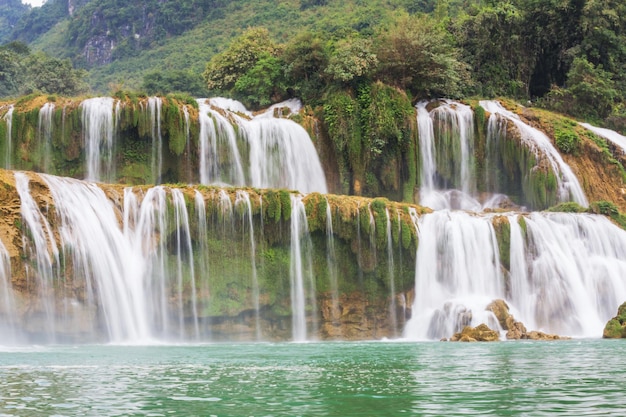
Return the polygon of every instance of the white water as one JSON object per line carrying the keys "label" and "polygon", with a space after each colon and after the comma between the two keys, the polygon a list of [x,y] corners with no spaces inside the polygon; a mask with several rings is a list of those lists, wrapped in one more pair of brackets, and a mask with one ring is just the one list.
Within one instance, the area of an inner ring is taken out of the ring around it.
{"label": "white water", "polygon": [[[325,176],[315,148],[306,131],[298,124],[290,120],[273,117],[273,108],[254,118],[238,101],[220,99],[199,99],[200,117],[200,183],[205,184],[213,184],[247,185],[260,188],[284,188],[305,192],[327,192]],[[294,101],[281,105],[292,110],[299,108]]]}
{"label": "white water", "polygon": [[40,109],[38,117],[38,133],[37,135],[40,149],[42,153],[40,160],[40,169],[44,172],[50,172],[51,165],[52,143],[53,117],[55,107],[53,103],[45,103]]}
{"label": "white water", "polygon": [[29,180],[25,173],[15,172],[16,187],[21,201],[20,209],[23,222],[23,230],[29,233],[23,233],[22,240],[24,255],[33,261],[32,266],[26,268],[27,279],[33,282],[39,297],[33,301],[37,304],[30,307],[44,316],[43,323],[35,327],[45,342],[55,342],[56,330],[56,323],[53,317],[55,298],[53,292],[53,282],[56,277],[56,269],[59,264],[59,250],[56,244],[50,225],[31,196],[29,190]]}
{"label": "white water", "polygon": [[[302,201],[302,197],[297,195],[291,195],[291,238],[290,261],[290,288],[292,311],[292,341],[301,342],[308,340],[308,334],[306,314],[307,301],[315,300],[315,289],[314,278],[312,274],[312,266],[310,250],[311,245],[305,207]],[[313,309],[312,317],[315,318],[317,310]],[[306,300],[308,291],[310,300]],[[313,302],[311,306],[316,305]]]}
{"label": "white water", "polygon": [[588,202],[581,186],[577,178],[569,166],[565,162],[548,137],[541,131],[530,126],[525,123],[515,114],[506,109],[498,101],[480,101],[480,104],[487,112],[491,113],[491,117],[503,117],[515,124],[519,131],[523,142],[534,152],[538,160],[543,157],[547,158],[553,171],[556,175],[559,192],[559,201],[563,202],[574,201],[582,206],[587,206]]}
{"label": "white water", "polygon": [[83,132],[82,132],[86,155],[86,180],[91,181],[105,181],[113,179],[114,175],[114,141],[115,123],[113,110],[114,99],[109,97],[97,97],[85,100],[81,103]]}
{"label": "white water", "polygon": [[578,123],[582,126],[596,134],[608,140],[621,149],[622,152],[626,153],[626,137],[612,130],[604,128],[597,127],[587,123]]}
{"label": "white water", "polygon": [[15,298],[14,292],[10,282],[11,274],[11,270],[10,257],[8,251],[0,239],[0,330],[5,341],[17,341],[16,334],[16,328],[18,324],[16,315]]}
{"label": "white water", "polygon": [[[476,190],[474,170],[474,133],[473,113],[468,105],[450,101],[442,101],[438,107],[428,112],[427,106],[430,102],[422,101],[417,104],[417,118],[421,160],[420,204],[436,210],[447,209],[457,209],[471,211],[481,211],[487,208],[497,207],[504,201],[498,195],[481,202],[476,195]],[[456,150],[454,155],[445,154],[439,156],[441,162],[449,164],[454,172],[451,178],[443,179],[438,168],[437,154],[442,151],[438,148],[437,142],[445,140],[444,136],[449,136],[448,140],[452,143],[452,148]]]}
{"label": "white water", "polygon": [[256,340],[261,340],[260,315],[259,286],[257,273],[256,256],[256,246],[254,232],[252,206],[249,195],[246,191],[238,190],[236,194],[235,207],[242,206],[244,207],[243,220],[246,224],[250,243],[250,248],[251,272],[253,305],[255,313],[255,320]]}
{"label": "white water", "polygon": [[391,224],[390,214],[388,209],[385,210],[386,218],[386,228],[387,250],[388,276],[390,296],[390,322],[393,330],[392,334],[396,337],[397,321],[397,304],[396,300],[395,275],[393,249],[393,244]]}
{"label": "white water", "polygon": [[507,216],[511,222],[510,285],[508,289],[500,267],[498,246],[491,220],[494,215],[471,215],[460,212],[441,211],[421,216],[419,222],[419,244],[416,266],[416,297],[413,307],[413,316],[405,328],[405,337],[412,339],[436,339],[450,336],[464,326],[485,323],[497,329],[497,323],[485,308],[494,299],[506,299],[516,319],[525,323],[527,328],[576,337],[599,337],[604,325],[615,313],[617,307],[626,297],[626,233],[602,216],[558,213],[533,213],[525,217],[528,237],[524,241],[517,214]]}
{"label": "white water", "polygon": [[7,125],[6,137],[5,158],[5,169],[11,169],[12,165],[12,151],[13,153],[12,144],[12,121],[14,109],[14,105],[10,105],[7,111],[3,117]]}
{"label": "white water", "polygon": [[152,151],[152,159],[151,163],[152,171],[152,177],[155,184],[161,183],[163,152],[163,142],[161,126],[162,98],[158,97],[149,97],[147,104],[151,127],[151,134],[153,142]]}
{"label": "white water", "polygon": [[215,110],[208,104],[206,99],[198,99],[200,131],[199,135],[200,171],[200,184],[220,184],[243,185],[245,181],[240,152],[237,146],[237,135],[232,123],[219,112]]}
{"label": "white water", "polygon": [[331,294],[331,303],[332,309],[331,316],[331,320],[335,323],[339,322],[340,315],[339,304],[338,276],[337,263],[337,256],[334,243],[335,239],[333,228],[332,210],[327,199],[326,200],[326,250],[327,266],[329,273],[329,283]]}

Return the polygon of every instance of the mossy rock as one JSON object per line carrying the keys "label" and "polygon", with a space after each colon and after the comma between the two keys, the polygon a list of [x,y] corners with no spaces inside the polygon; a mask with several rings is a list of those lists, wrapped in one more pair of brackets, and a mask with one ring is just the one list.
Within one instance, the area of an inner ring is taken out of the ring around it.
{"label": "mossy rock", "polygon": [[603,332],[603,338],[614,338],[612,339],[626,338],[626,301],[618,309],[617,316],[611,319],[606,325]]}

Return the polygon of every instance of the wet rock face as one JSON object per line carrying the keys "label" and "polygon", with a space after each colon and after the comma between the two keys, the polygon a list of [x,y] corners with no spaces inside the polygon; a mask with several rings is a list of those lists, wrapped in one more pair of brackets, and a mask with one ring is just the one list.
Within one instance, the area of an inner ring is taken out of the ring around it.
{"label": "wet rock face", "polygon": [[618,309],[617,315],[613,318],[607,322],[603,332],[603,338],[626,338],[626,302],[624,302]]}

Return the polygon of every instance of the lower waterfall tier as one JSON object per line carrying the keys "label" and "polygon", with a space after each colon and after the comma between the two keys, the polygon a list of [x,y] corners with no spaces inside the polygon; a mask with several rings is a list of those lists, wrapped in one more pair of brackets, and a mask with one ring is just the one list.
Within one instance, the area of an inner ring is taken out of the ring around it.
{"label": "lower waterfall tier", "polygon": [[604,324],[626,298],[626,233],[601,215],[563,213],[503,213],[475,214],[447,211],[433,212],[413,205],[366,198],[316,194],[303,195],[287,191],[188,186],[128,187],[88,183],[77,180],[24,172],[0,171],[0,328],[5,336],[1,343],[143,343],[167,341],[370,339],[401,337],[412,339],[437,339],[451,336],[466,324],[498,323],[486,307],[495,299],[505,299],[515,317],[530,328],[571,336],[601,336]]}

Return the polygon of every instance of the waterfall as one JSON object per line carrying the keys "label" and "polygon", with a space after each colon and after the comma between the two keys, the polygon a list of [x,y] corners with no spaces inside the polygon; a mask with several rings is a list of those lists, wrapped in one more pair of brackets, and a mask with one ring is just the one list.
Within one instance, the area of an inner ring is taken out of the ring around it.
{"label": "waterfall", "polygon": [[477,324],[488,321],[484,309],[489,302],[503,294],[503,282],[500,269],[496,238],[492,223],[486,218],[473,216],[464,212],[439,211],[420,217],[419,222],[419,245],[416,257],[415,290],[415,299],[413,307],[413,316],[406,326],[405,333],[408,337],[423,339],[438,339],[442,337],[450,337],[453,333],[461,330],[464,325]]}
{"label": "waterfall", "polygon": [[564,202],[572,200],[583,206],[587,206],[588,202],[578,180],[569,166],[565,162],[548,137],[542,132],[522,122],[518,116],[507,110],[498,101],[480,101],[480,105],[494,117],[502,117],[514,123],[520,133],[522,142],[532,150],[538,160],[543,157],[547,158],[552,171],[556,175],[559,201]]}
{"label": "waterfall", "polygon": [[582,126],[594,133],[611,142],[616,146],[620,148],[623,153],[626,153],[626,137],[612,130],[604,128],[597,127],[587,123],[578,123]]}
{"label": "waterfall", "polygon": [[[198,281],[199,281],[198,290],[198,311],[208,310],[210,308],[211,296],[211,290],[209,286],[210,279],[208,240],[208,230],[206,218],[206,206],[204,198],[200,192],[195,190],[194,204],[196,215],[197,225],[197,249]],[[207,329],[210,329],[210,321],[206,321]],[[210,330],[206,336],[211,339]]]}
{"label": "waterfall", "polygon": [[474,211],[480,211],[488,207],[496,207],[500,200],[496,199],[481,203],[476,197],[476,181],[474,171],[474,129],[473,112],[469,106],[452,101],[442,100],[438,106],[429,112],[427,108],[430,102],[422,101],[417,104],[417,118],[421,161],[420,204],[435,209],[458,209]]}
{"label": "waterfall", "polygon": [[42,321],[37,323],[31,323],[42,335],[45,342],[55,342],[56,328],[53,286],[56,270],[59,265],[59,250],[49,223],[39,209],[29,191],[29,180],[25,173],[15,172],[16,187],[21,203],[21,214],[24,226],[24,231],[29,230],[22,237],[25,256],[34,261],[32,266],[26,269],[28,279],[33,282],[37,291],[38,300],[42,304],[30,307],[40,313],[43,317]]}
{"label": "waterfall", "polygon": [[5,157],[5,169],[11,169],[12,165],[12,151],[13,153],[12,144],[12,122],[14,109],[14,105],[10,105],[7,111],[3,117],[3,120],[5,120],[7,127],[6,134]]}
{"label": "waterfall", "polygon": [[326,257],[329,275],[331,295],[331,306],[332,310],[330,316],[333,323],[337,323],[339,321],[341,313],[339,309],[339,295],[338,284],[337,257],[334,243],[335,239],[333,228],[332,211],[327,198],[326,201]]}
{"label": "waterfall", "polygon": [[3,344],[17,342],[17,330],[16,328],[18,324],[15,312],[16,311],[14,295],[10,280],[11,276],[11,269],[9,253],[0,239],[0,330],[3,335]]}
{"label": "waterfall", "polygon": [[[194,266],[194,256],[193,252],[189,217],[183,193],[178,189],[172,189],[171,194],[174,205],[175,212],[176,242],[176,281],[178,289],[179,317],[179,333],[182,340],[186,339],[184,317],[187,315],[184,309],[185,299],[183,295],[183,288],[190,287],[190,293],[188,297],[191,301],[190,313],[193,323],[193,338],[199,339],[199,331],[196,284],[196,280]],[[185,257],[187,262],[183,262]],[[188,283],[184,282],[188,279]]]}
{"label": "waterfall", "polygon": [[206,99],[198,99],[200,131],[199,135],[200,171],[200,180],[201,184],[222,183],[233,185],[243,185],[245,182],[240,153],[237,147],[237,136],[234,128],[230,121],[219,112],[213,109]]}
{"label": "waterfall", "polygon": [[[500,298],[506,300],[516,318],[531,328],[548,332],[580,337],[597,337],[599,329],[614,315],[616,307],[626,298],[626,233],[604,217],[595,215],[536,212],[522,218],[517,215],[507,215],[510,228],[510,268],[507,278],[502,274],[499,257],[499,248],[493,225],[493,214],[471,215],[461,212],[440,211],[424,215],[419,220],[419,246],[416,257],[416,297],[413,306],[413,315],[405,329],[405,336],[412,339],[436,339],[450,336],[465,326],[486,323],[493,328],[498,328],[497,322],[485,308],[492,300]],[[523,221],[524,229],[519,224]]]}
{"label": "waterfall", "polygon": [[[315,299],[315,288],[314,279],[312,273],[312,262],[310,253],[311,247],[311,243],[309,234],[305,207],[302,201],[302,197],[298,195],[291,195],[291,234],[290,267],[290,288],[292,311],[292,337],[294,341],[299,342],[308,340],[308,335],[306,317],[307,296],[306,295],[308,286],[311,301]],[[314,309],[312,316],[316,318],[316,310]],[[311,307],[317,304],[312,302]]]}
{"label": "waterfall", "polygon": [[[315,191],[325,193],[327,189],[325,177],[316,149],[306,131],[298,124],[290,120],[271,117],[273,110],[254,117],[239,103],[233,100],[218,98],[198,100],[200,112],[200,180],[201,184],[222,183],[233,185],[247,185],[260,188],[284,188],[297,190],[307,193]],[[292,110],[297,109],[297,105],[290,103]]]}
{"label": "waterfall", "polygon": [[316,192],[327,193],[325,176],[314,146],[304,128],[291,120],[261,117],[257,117],[247,122],[242,122],[240,126],[244,133],[249,149],[250,183],[253,187],[266,188],[283,188],[297,190],[305,193]]}
{"label": "waterfall", "polygon": [[114,179],[114,141],[115,123],[113,110],[114,99],[109,97],[98,97],[85,100],[81,103],[82,111],[82,123],[83,129],[82,133],[85,146],[86,158],[86,180],[91,181],[106,181]]}
{"label": "waterfall", "polygon": [[[116,342],[144,341],[149,339],[149,324],[143,312],[143,284],[141,278],[145,265],[141,256],[128,242],[118,221],[118,215],[103,191],[94,184],[89,184],[76,180],[51,176],[42,174],[55,201],[55,210],[60,219],[59,232],[65,259],[71,259],[73,268],[72,281],[84,282],[85,294],[85,308],[90,308],[96,305],[100,306],[107,332],[108,340]],[[97,328],[94,322],[87,325],[91,329]],[[79,312],[75,312],[76,320],[80,320]],[[77,300],[74,305],[81,303]]]}
{"label": "waterfall", "polygon": [[163,144],[161,124],[162,101],[160,97],[148,97],[148,113],[150,121],[151,131],[151,136],[153,141],[152,152],[152,160],[151,164],[152,170],[152,177],[155,184],[159,184],[161,181],[162,172]]}
{"label": "waterfall", "polygon": [[44,172],[50,172],[51,159],[52,155],[52,144],[53,116],[55,107],[53,103],[45,103],[40,109],[38,117],[38,134],[37,134],[40,152],[42,152],[40,159],[40,169]]}
{"label": "waterfall", "polygon": [[239,190],[236,195],[235,207],[244,205],[244,211],[243,220],[247,224],[250,243],[250,253],[252,277],[252,292],[253,304],[255,312],[255,317],[256,339],[261,340],[260,315],[259,286],[257,273],[256,256],[256,247],[254,233],[254,228],[252,214],[252,207],[249,195],[247,192]]}
{"label": "waterfall", "polygon": [[396,335],[398,325],[397,320],[397,304],[396,300],[395,277],[393,249],[392,228],[390,215],[388,209],[385,210],[386,218],[386,229],[387,251],[388,274],[390,297],[390,304],[389,308],[390,312],[390,321],[392,328],[392,335]]}

